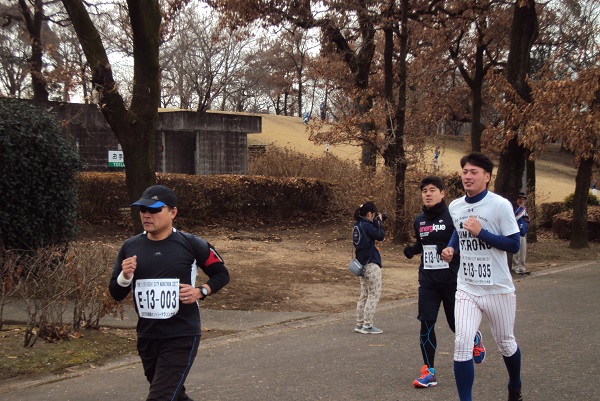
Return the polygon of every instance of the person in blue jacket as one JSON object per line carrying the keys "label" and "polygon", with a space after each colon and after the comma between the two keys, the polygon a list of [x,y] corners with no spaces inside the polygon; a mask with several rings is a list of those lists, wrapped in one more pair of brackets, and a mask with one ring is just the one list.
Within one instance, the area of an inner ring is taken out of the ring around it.
{"label": "person in blue jacket", "polygon": [[515,212],[515,216],[520,232],[520,247],[518,252],[513,255],[512,262],[512,269],[514,273],[522,275],[527,275],[531,273],[527,271],[525,264],[526,260],[527,242],[526,237],[530,220],[525,206],[526,196],[524,192],[521,192],[518,197],[516,202],[518,206]]}
{"label": "person in blue jacket", "polygon": [[353,229],[353,243],[358,261],[365,267],[363,275],[359,277],[360,283],[360,296],[357,303],[357,324],[354,331],[363,334],[379,334],[384,331],[373,326],[373,320],[377,305],[381,294],[382,284],[381,265],[382,267],[381,257],[379,251],[375,245],[375,241],[382,241],[384,238],[383,221],[386,215],[379,214],[375,205],[373,202],[366,202],[355,210],[355,223]]}

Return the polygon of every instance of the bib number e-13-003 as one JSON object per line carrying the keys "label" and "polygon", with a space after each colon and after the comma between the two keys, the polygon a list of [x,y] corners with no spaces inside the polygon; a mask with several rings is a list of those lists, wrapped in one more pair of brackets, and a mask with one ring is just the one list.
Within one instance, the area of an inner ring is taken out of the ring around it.
{"label": "bib number e-13-003", "polygon": [[167,319],[173,316],[178,312],[179,306],[179,279],[141,279],[136,281],[136,286],[134,292],[134,297],[140,317],[152,319]]}

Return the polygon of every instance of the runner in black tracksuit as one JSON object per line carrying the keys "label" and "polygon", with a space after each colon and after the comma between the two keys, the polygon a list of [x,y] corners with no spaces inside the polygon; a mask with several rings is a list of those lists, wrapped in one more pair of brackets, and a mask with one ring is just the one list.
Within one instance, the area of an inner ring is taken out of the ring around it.
{"label": "runner in black tracksuit", "polygon": [[[177,213],[177,195],[170,189],[159,184],[148,188],[134,205],[139,207],[141,219],[145,232],[125,240],[117,256],[108,288],[113,298],[119,302],[132,293],[136,311],[139,317],[137,328],[137,347],[150,388],[147,401],[167,400],[189,401],[184,384],[197,354],[201,332],[201,325],[198,301],[218,291],[229,282],[229,273],[217,251],[207,241],[194,235],[176,230],[171,224]],[[196,287],[198,268],[208,277],[208,281]],[[130,394],[127,399],[137,398]]]}
{"label": "runner in black tracksuit", "polygon": [[419,269],[418,318],[421,322],[420,341],[424,365],[421,371],[421,377],[412,382],[415,387],[429,387],[437,384],[434,367],[435,352],[437,345],[434,327],[436,322],[440,304],[443,304],[446,317],[450,329],[454,332],[455,328],[454,319],[454,302],[457,283],[457,275],[459,258],[455,257],[450,264],[443,261],[440,255],[441,250],[446,247],[452,235],[454,228],[448,209],[444,201],[444,186],[442,180],[435,176],[428,176],[422,180],[420,187],[424,205],[423,212],[414,219],[414,230],[416,238],[416,243],[403,249],[405,256],[410,259],[415,255],[422,254]]}

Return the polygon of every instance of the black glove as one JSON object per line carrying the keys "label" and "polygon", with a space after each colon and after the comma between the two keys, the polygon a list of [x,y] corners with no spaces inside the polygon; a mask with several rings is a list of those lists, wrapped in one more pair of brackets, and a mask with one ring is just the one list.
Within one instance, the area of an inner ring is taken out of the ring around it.
{"label": "black glove", "polygon": [[437,242],[436,245],[436,250],[439,255],[441,255],[443,250],[444,249],[448,246],[445,243],[441,242]]}
{"label": "black glove", "polygon": [[411,259],[414,255],[414,253],[411,246],[406,246],[403,251],[405,256],[409,259]]}

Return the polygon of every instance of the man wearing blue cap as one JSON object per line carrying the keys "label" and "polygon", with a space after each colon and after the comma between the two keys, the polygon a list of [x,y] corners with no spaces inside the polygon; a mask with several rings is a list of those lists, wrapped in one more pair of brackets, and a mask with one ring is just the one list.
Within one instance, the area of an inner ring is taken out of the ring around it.
{"label": "man wearing blue cap", "polygon": [[[160,185],[154,185],[145,190],[140,199],[131,205],[138,207],[144,232],[128,239],[124,242],[117,256],[109,285],[109,291],[115,300],[120,301],[133,291],[133,300],[138,317],[137,332],[138,338],[137,349],[143,364],[145,375],[150,384],[148,400],[190,400],[186,393],[184,383],[198,351],[201,329],[199,308],[197,302],[218,291],[229,282],[229,274],[222,259],[210,243],[194,235],[176,230],[173,226],[173,221],[177,214],[177,197],[173,189]],[[210,279],[199,287],[195,286],[198,266]]]}

